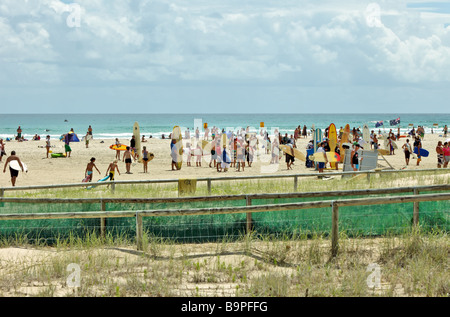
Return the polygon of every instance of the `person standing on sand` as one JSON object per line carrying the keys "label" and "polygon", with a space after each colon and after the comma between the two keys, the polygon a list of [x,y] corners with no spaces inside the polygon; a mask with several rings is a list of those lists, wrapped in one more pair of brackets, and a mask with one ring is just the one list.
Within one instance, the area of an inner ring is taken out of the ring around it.
{"label": "person standing on sand", "polygon": [[422,147],[421,141],[419,136],[417,135],[415,138],[414,144],[414,148],[417,148],[417,164],[416,164],[418,167],[421,161],[421,155],[420,151]]}
{"label": "person standing on sand", "polygon": [[214,163],[214,167],[216,167],[216,157],[217,159],[216,150],[216,146],[217,140],[215,140],[215,136],[213,136],[213,140],[211,142],[211,149],[210,154],[211,152],[211,157],[209,165],[210,168],[212,164],[213,163]]}
{"label": "person standing on sand", "polygon": [[51,146],[50,141],[50,135],[47,135],[46,138],[46,157],[49,158],[49,154]]}
{"label": "person standing on sand", "polygon": [[116,169],[120,176],[120,172],[117,163],[119,161],[115,160],[109,165],[105,175],[106,176],[107,176],[109,171],[109,180],[112,181],[114,180],[115,173]]}
{"label": "person standing on sand", "polygon": [[124,152],[122,161],[124,161],[126,165],[126,174],[133,174],[130,171],[130,169],[132,161],[132,153],[130,151],[130,147],[126,147],[126,151]]}
{"label": "person standing on sand", "polygon": [[[115,158],[119,160],[120,160],[120,150],[116,150],[116,154]],[[117,137],[115,140],[115,144],[117,148],[118,147],[121,145],[119,140],[118,139]]]}
{"label": "person standing on sand", "polygon": [[22,130],[20,126],[18,126],[17,133],[17,138],[15,138],[19,141],[21,141],[22,135]]}
{"label": "person standing on sand", "polygon": [[144,173],[148,173],[148,168],[149,154],[146,148],[146,146],[144,146],[142,151],[143,167]]}
{"label": "person standing on sand", "polygon": [[405,158],[406,165],[409,165],[410,157],[411,152],[412,154],[411,144],[409,143],[409,139],[406,139],[406,143],[402,146],[403,150],[404,150]]}
{"label": "person standing on sand", "polygon": [[318,147],[316,153],[324,153],[322,154],[315,154],[318,155],[323,155],[324,159],[325,157],[325,162],[318,162],[318,169],[319,173],[323,173],[323,171],[325,167],[328,162],[325,149],[324,147],[325,143],[323,142],[322,142],[318,144]]}
{"label": "person standing on sand", "polygon": [[69,134],[67,134],[64,136],[65,148],[65,155],[66,153],[65,158],[70,157],[71,153],[70,142],[70,138]]}
{"label": "person standing on sand", "polygon": [[86,133],[85,140],[85,145],[87,149],[89,146],[89,133]]}
{"label": "person standing on sand", "polygon": [[87,134],[90,136],[92,136],[92,130],[93,132],[91,125],[89,125]]}
{"label": "person standing on sand", "polygon": [[447,168],[448,164],[450,161],[450,144],[447,142],[445,142],[443,146],[444,158],[444,160],[445,162],[443,167],[446,168]]}
{"label": "person standing on sand", "polygon": [[5,144],[3,143],[3,139],[0,139],[0,163],[2,160],[2,158],[5,154],[6,156],[5,148]]}
{"label": "person standing on sand", "polygon": [[85,172],[85,177],[89,177],[89,182],[92,182],[93,176],[93,168],[94,168],[99,172],[97,173],[101,174],[97,167],[96,168],[95,161],[96,159],[93,157],[92,157],[87,165]]}
{"label": "person standing on sand", "polygon": [[447,125],[445,125],[443,129],[444,135],[444,137],[447,137],[448,129]]}
{"label": "person standing on sand", "polygon": [[176,139],[172,139],[170,146],[171,152],[171,157],[172,165],[171,163],[172,170],[177,170],[178,153],[175,143],[176,145]]}
{"label": "person standing on sand", "polygon": [[139,153],[136,153],[136,143],[135,136],[133,135],[131,140],[130,141],[130,148],[132,153],[134,153],[133,156],[133,157],[136,161],[137,154]]}
{"label": "person standing on sand", "polygon": [[[359,156],[358,151],[360,147],[361,146],[357,143],[353,145],[355,146],[354,147],[351,153],[351,166],[355,172],[359,170],[359,164],[360,164],[359,160]],[[361,159],[362,161],[362,158]]]}
{"label": "person standing on sand", "polygon": [[[4,165],[3,173],[5,173],[6,169],[6,167],[10,162],[15,160],[18,161],[20,167],[21,167],[23,173],[24,169],[24,168],[20,159],[17,155],[16,157],[16,152],[14,151],[12,151],[10,156],[7,159]],[[12,186],[15,186],[16,180],[18,176],[19,171],[18,171],[10,167],[9,166],[10,171],[11,179]]]}
{"label": "person standing on sand", "polygon": [[441,168],[444,163],[445,163],[444,158],[444,153],[442,145],[442,141],[438,141],[438,143],[436,147],[437,159],[437,168]]}

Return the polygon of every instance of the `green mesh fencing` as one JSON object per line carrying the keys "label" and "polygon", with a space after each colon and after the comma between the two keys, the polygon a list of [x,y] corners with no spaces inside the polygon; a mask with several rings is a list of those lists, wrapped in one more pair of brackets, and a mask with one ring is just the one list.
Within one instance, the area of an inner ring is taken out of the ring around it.
{"label": "green mesh fencing", "polygon": [[[230,239],[240,237],[246,232],[247,214],[219,214],[215,215],[148,217],[143,218],[144,232],[152,236],[171,239],[181,242],[196,242],[217,241],[226,237]],[[411,228],[413,216],[413,203],[398,203],[377,205],[344,207],[339,207],[339,230],[349,235],[369,236],[390,233],[400,233]],[[289,234],[329,234],[331,230],[331,207],[295,210],[251,213],[251,229],[258,234],[284,235]],[[28,240],[64,238],[71,236],[80,237],[93,232],[100,233],[100,219],[62,219],[58,220],[8,220],[0,221],[0,239],[24,235]],[[106,211],[176,209],[185,209],[246,206],[245,200],[175,203],[105,203]],[[1,214],[28,213],[47,213],[68,212],[101,211],[101,203],[79,204],[70,204],[66,203],[50,204],[9,203],[5,202],[0,209]],[[450,231],[450,201],[420,202],[419,223],[423,229]],[[106,218],[105,232],[112,235],[119,235],[134,239],[136,232],[136,218]],[[361,198],[361,196],[334,197],[275,199],[253,199],[252,205],[280,204],[285,203]],[[370,197],[379,197],[381,202],[387,195]]]}

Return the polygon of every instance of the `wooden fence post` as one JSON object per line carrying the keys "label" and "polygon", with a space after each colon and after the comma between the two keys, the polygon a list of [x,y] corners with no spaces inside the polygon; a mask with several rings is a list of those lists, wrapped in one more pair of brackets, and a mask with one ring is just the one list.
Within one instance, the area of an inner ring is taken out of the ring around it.
{"label": "wooden fence post", "polygon": [[339,247],[338,241],[339,231],[338,220],[339,222],[339,208],[335,201],[332,201],[332,234],[331,232],[332,244],[331,249],[332,257],[336,257]]}
{"label": "wooden fence post", "polygon": [[[419,224],[419,202],[414,202],[413,213],[413,225],[416,226]],[[414,195],[419,195],[419,191],[416,187],[413,191]]]}
{"label": "wooden fence post", "polygon": [[143,251],[143,219],[142,215],[138,212],[136,214],[136,234],[137,250],[139,251]]}
{"label": "wooden fence post", "polygon": [[[247,213],[246,216],[246,233],[249,234],[252,230],[252,213]],[[248,196],[246,196],[246,206],[251,206],[252,204],[251,198]]]}
{"label": "wooden fence post", "polygon": [[298,184],[298,176],[294,176],[294,192],[297,192]]}
{"label": "wooden fence post", "polygon": [[[102,217],[104,218],[100,218],[100,236],[103,238],[105,238],[106,218]],[[106,211],[106,204],[102,199],[101,204],[101,211]]]}
{"label": "wooden fence post", "polygon": [[207,187],[208,195],[211,195],[211,180],[209,177],[207,180]]}

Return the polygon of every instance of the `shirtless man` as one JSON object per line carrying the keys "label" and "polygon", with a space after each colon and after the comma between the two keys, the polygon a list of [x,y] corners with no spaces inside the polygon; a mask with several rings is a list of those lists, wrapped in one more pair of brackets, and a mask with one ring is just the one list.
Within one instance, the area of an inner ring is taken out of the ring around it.
{"label": "shirtless man", "polygon": [[130,172],[130,168],[132,161],[132,154],[130,150],[130,147],[127,147],[125,152],[124,152],[122,161],[125,161],[126,167],[126,174],[133,174]]}
{"label": "shirtless man", "polygon": [[89,177],[89,182],[92,182],[93,176],[93,168],[94,168],[99,172],[97,173],[101,174],[97,167],[96,167],[95,163],[94,163],[96,159],[93,157],[92,157],[87,165],[85,172],[85,177]]}
{"label": "shirtless man", "polygon": [[[20,159],[17,155],[16,157],[16,152],[14,151],[12,151],[10,156],[7,159],[4,165],[3,173],[5,173],[6,169],[6,167],[10,162],[15,160],[18,161],[20,167],[21,167],[23,173],[24,169],[24,168]],[[10,171],[11,179],[12,186],[15,186],[16,180],[16,179],[18,176],[19,171],[16,170],[9,167]]]}

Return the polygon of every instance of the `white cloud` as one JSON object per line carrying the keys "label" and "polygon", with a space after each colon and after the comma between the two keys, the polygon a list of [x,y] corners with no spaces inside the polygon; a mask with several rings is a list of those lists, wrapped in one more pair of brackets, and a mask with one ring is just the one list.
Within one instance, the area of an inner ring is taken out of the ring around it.
{"label": "white cloud", "polygon": [[[439,13],[426,13],[407,8],[405,1],[379,1],[381,25],[367,25],[367,7],[370,1],[347,1],[338,4],[332,1],[323,1],[320,5],[306,1],[279,2],[275,1],[248,2],[244,7],[240,2],[173,1],[170,5],[164,1],[129,1],[81,0],[76,2],[82,7],[80,27],[72,28],[65,23],[70,11],[68,1],[52,0],[3,0],[0,6],[0,60],[1,82],[10,84],[41,83],[42,75],[49,81],[64,84],[79,81],[90,84],[105,83],[203,82],[240,83],[268,82],[278,85],[319,85],[371,83],[377,85],[397,83],[423,83],[446,82],[450,80],[450,30],[442,25],[450,15]],[[19,70],[25,80],[13,74]],[[440,21],[432,18],[438,14]]]}

